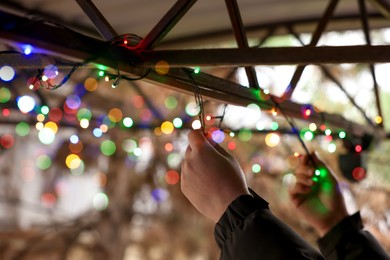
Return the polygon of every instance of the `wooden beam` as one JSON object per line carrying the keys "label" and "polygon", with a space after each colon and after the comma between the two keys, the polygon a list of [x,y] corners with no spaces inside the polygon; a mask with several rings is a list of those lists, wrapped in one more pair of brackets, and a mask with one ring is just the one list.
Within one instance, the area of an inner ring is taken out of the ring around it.
{"label": "wooden beam", "polygon": [[[244,26],[242,20],[240,12],[239,7],[236,0],[225,0],[232,26],[236,41],[240,49],[244,49],[249,48],[248,41]],[[260,88],[257,77],[254,67],[245,67],[245,70],[247,78],[249,83],[249,87],[257,89]]]}
{"label": "wooden beam", "polygon": [[160,43],[163,38],[168,34],[170,30],[174,27],[193,5],[197,0],[178,0],[172,7],[156,25],[140,43],[138,47],[140,49],[153,49],[156,45]]}
{"label": "wooden beam", "polygon": [[[193,65],[222,66],[252,66],[264,63],[269,63],[274,65],[286,63],[301,63],[306,64],[326,62],[343,62],[347,61],[362,62],[369,60],[386,62],[390,61],[390,46],[371,46],[289,48],[232,49],[196,50],[157,51],[135,51],[125,48],[113,47],[106,42],[85,36],[69,30],[38,21],[32,23],[26,18],[0,12],[0,38],[14,44],[27,43],[46,51],[56,56],[66,57],[70,60],[78,62],[94,58],[94,62],[113,68],[118,68],[123,74],[144,75],[147,67],[153,68],[158,61],[165,60],[172,66],[166,75],[157,74],[152,68],[143,80],[181,92],[193,94],[194,89],[191,81],[181,68]],[[203,96],[225,103],[245,106],[251,103],[257,103],[264,111],[274,109],[274,103],[269,100],[261,100],[259,90],[247,88],[239,84],[204,73],[198,73],[194,78],[200,89]],[[320,124],[324,123],[337,128],[342,128],[355,135],[373,134],[374,128],[349,121],[338,115],[323,113],[315,113],[310,117],[310,121]],[[305,120],[301,112],[302,105],[289,101],[285,101],[279,105],[288,116]],[[270,96],[270,98],[277,100],[277,97]]]}
{"label": "wooden beam", "polygon": [[154,67],[158,61],[164,61],[168,62],[170,67],[201,66],[211,67],[224,66],[228,67],[243,66],[266,65],[306,65],[354,63],[386,63],[390,62],[390,46],[387,45],[377,46],[356,45],[358,46],[334,46],[312,47],[283,47],[250,49],[210,49],[188,50],[172,50],[150,51],[141,51],[140,54],[144,60],[143,64],[148,67]]}
{"label": "wooden beam", "polygon": [[93,23],[99,32],[104,38],[107,42],[113,39],[117,34],[115,31],[102,14],[93,3],[91,0],[76,0],[79,5],[82,9],[87,15]]}

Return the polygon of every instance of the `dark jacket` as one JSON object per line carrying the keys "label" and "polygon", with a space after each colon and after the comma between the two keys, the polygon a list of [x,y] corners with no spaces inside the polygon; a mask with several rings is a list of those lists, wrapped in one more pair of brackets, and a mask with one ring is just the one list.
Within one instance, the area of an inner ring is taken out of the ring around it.
{"label": "dark jacket", "polygon": [[241,196],[232,202],[215,227],[215,237],[218,245],[221,251],[221,260],[282,259],[330,259],[334,260],[347,259],[366,259],[373,260],[390,259],[374,238],[367,232],[362,230],[360,218],[358,215],[351,216],[342,221],[319,241],[319,245],[323,255],[311,246],[300,236],[289,227],[271,213],[268,207],[268,203],[252,191],[253,196],[247,195]]}

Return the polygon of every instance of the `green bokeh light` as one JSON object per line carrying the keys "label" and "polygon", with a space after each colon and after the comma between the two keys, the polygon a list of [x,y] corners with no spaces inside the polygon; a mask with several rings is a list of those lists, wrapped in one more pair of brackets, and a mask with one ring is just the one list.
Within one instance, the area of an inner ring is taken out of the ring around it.
{"label": "green bokeh light", "polygon": [[92,114],[90,110],[86,108],[84,108],[80,109],[77,113],[77,117],[80,122],[83,119],[91,120],[92,116]]}
{"label": "green bokeh light", "polygon": [[339,138],[344,139],[346,136],[346,132],[344,131],[340,131],[339,134]]}
{"label": "green bokeh light", "polygon": [[168,96],[165,100],[164,103],[166,108],[171,109],[173,109],[177,107],[178,102],[176,98],[177,97],[172,96]]}
{"label": "green bokeh light", "polygon": [[252,168],[253,173],[259,173],[261,170],[261,166],[258,164],[254,164],[253,163]]}
{"label": "green bokeh light", "polygon": [[15,131],[18,136],[27,136],[29,134],[30,130],[30,125],[29,127],[28,123],[24,122],[21,122],[17,124],[15,128]]}
{"label": "green bokeh light", "polygon": [[276,131],[279,127],[278,123],[276,122],[272,122],[270,126],[271,130]]}
{"label": "green bokeh light", "polygon": [[11,93],[9,89],[4,87],[3,87],[1,88],[0,89],[0,103],[5,103],[9,101],[11,97]]}
{"label": "green bokeh light", "polygon": [[50,110],[49,107],[44,105],[44,106],[41,107],[41,113],[45,115],[47,115],[48,114]]}
{"label": "green bokeh light", "polygon": [[122,121],[123,125],[124,126],[128,128],[132,127],[134,123],[132,119],[133,118],[128,117],[124,117]]}
{"label": "green bokeh light", "polygon": [[251,140],[253,135],[251,131],[247,129],[241,129],[238,134],[238,137],[241,141],[246,142],[250,141]]}
{"label": "green bokeh light", "polygon": [[36,160],[36,165],[39,169],[44,170],[49,169],[52,163],[52,162],[51,158],[47,155],[40,155]]}
{"label": "green bokeh light", "polygon": [[100,147],[101,151],[104,155],[109,156],[113,155],[116,151],[116,146],[114,142],[110,140],[107,140],[102,142]]}
{"label": "green bokeh light", "polygon": [[173,120],[173,124],[175,128],[181,128],[183,126],[183,122],[182,119],[178,118],[176,118]]}

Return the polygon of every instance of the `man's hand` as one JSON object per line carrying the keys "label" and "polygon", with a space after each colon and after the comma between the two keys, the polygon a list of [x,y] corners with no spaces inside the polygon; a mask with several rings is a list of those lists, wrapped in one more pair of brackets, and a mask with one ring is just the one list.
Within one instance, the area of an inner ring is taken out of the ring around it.
{"label": "man's hand", "polygon": [[317,170],[311,163],[308,156],[299,157],[300,161],[299,164],[295,171],[295,174],[297,181],[295,185],[289,192],[291,200],[298,211],[317,231],[322,236],[325,234],[340,221],[348,215],[340,188],[336,179],[330,170],[319,160],[315,154],[311,154],[312,157],[316,164]]}
{"label": "man's hand", "polygon": [[246,194],[250,194],[246,184],[246,180],[241,168],[236,160],[227,152],[217,144],[211,144],[200,130],[190,131],[188,136],[189,144],[186,150],[181,172],[181,189],[184,194],[199,212],[212,220],[216,223],[223,214],[231,202],[241,195]]}

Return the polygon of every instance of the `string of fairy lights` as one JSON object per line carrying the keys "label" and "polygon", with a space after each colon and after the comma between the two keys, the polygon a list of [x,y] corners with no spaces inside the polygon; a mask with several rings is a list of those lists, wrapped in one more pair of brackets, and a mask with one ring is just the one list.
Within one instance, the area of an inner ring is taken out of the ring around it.
{"label": "string of fairy lights", "polygon": [[[14,108],[11,104],[15,101],[18,110],[31,119],[25,121],[15,122],[14,132],[2,133],[0,140],[0,147],[2,151],[14,148],[15,138],[28,136],[35,127],[40,143],[49,146],[55,142],[57,133],[63,125],[89,130],[93,136],[100,140],[100,152],[105,156],[113,156],[119,148],[129,154],[130,160],[136,160],[143,154],[141,141],[129,138],[118,144],[111,140],[108,134],[111,129],[118,127],[129,130],[139,127],[143,129],[148,128],[157,136],[169,136],[182,129],[201,129],[208,132],[216,143],[225,143],[228,150],[235,150],[237,146],[237,139],[242,142],[249,142],[253,137],[254,133],[265,133],[264,143],[270,148],[277,147],[281,140],[281,133],[292,134],[297,136],[305,152],[310,153],[305,143],[314,140],[316,136],[323,136],[328,145],[327,149],[330,154],[336,152],[337,147],[335,139],[354,140],[344,129],[333,131],[324,123],[319,126],[314,123],[310,123],[299,131],[295,124],[278,108],[271,114],[276,115],[279,110],[292,129],[281,129],[275,120],[268,125],[257,123],[255,129],[240,129],[236,130],[226,129],[223,123],[227,109],[227,105],[223,106],[221,115],[211,115],[205,113],[204,103],[200,88],[196,82],[196,78],[201,68],[189,69],[183,69],[193,86],[195,102],[191,101],[185,107],[185,115],[161,122],[161,124],[151,124],[152,114],[146,107],[142,96],[136,95],[131,100],[133,107],[139,110],[141,123],[137,123],[121,109],[116,107],[112,108],[104,115],[94,115],[87,105],[83,103],[83,95],[88,92],[93,92],[98,89],[100,81],[112,81],[112,88],[116,88],[121,80],[139,80],[145,77],[152,69],[148,69],[141,77],[131,78],[119,73],[113,74],[108,72],[107,68],[101,65],[96,65],[96,76],[87,78],[83,83],[76,86],[73,94],[68,95],[62,107],[51,107],[39,104],[32,95],[24,95],[15,97],[12,90],[12,82],[18,75],[14,68],[8,65],[0,67],[0,79],[4,83],[0,88],[0,101],[1,113],[0,118],[11,118]],[[76,70],[91,60],[76,64],[61,78],[57,79],[62,75],[55,64],[49,64],[43,68],[38,70],[36,76],[27,79],[26,84],[30,90],[37,91],[42,88],[53,90],[57,89],[65,84]],[[86,170],[81,153],[84,145],[81,136],[74,134],[69,137],[69,153],[66,157],[65,164],[73,175],[81,175]],[[173,142],[168,142],[163,146],[167,154],[168,167],[164,178],[167,185],[177,185],[180,176],[178,170],[180,166],[181,156],[175,149]],[[51,156],[43,153],[36,158],[36,165],[39,170],[48,170],[52,164]],[[35,50],[31,45],[23,45],[20,52],[10,51],[2,51],[0,55],[19,53],[28,56]],[[165,108],[171,110],[177,108],[178,102],[176,96],[167,96],[164,102]],[[303,105],[302,110],[303,117],[309,120],[313,112],[313,106]],[[107,206],[108,200],[103,193],[99,193],[97,201],[103,201],[102,206],[96,206],[97,209],[103,209]],[[262,170],[260,163],[253,163],[252,168],[253,173],[258,173]],[[362,152],[363,148],[362,144],[356,143],[353,150],[357,153]],[[53,198],[46,193],[44,199],[49,206]],[[261,109],[257,104],[249,104],[248,109]],[[156,72],[161,73],[161,67],[155,67]],[[169,72],[163,67],[163,74]]]}

